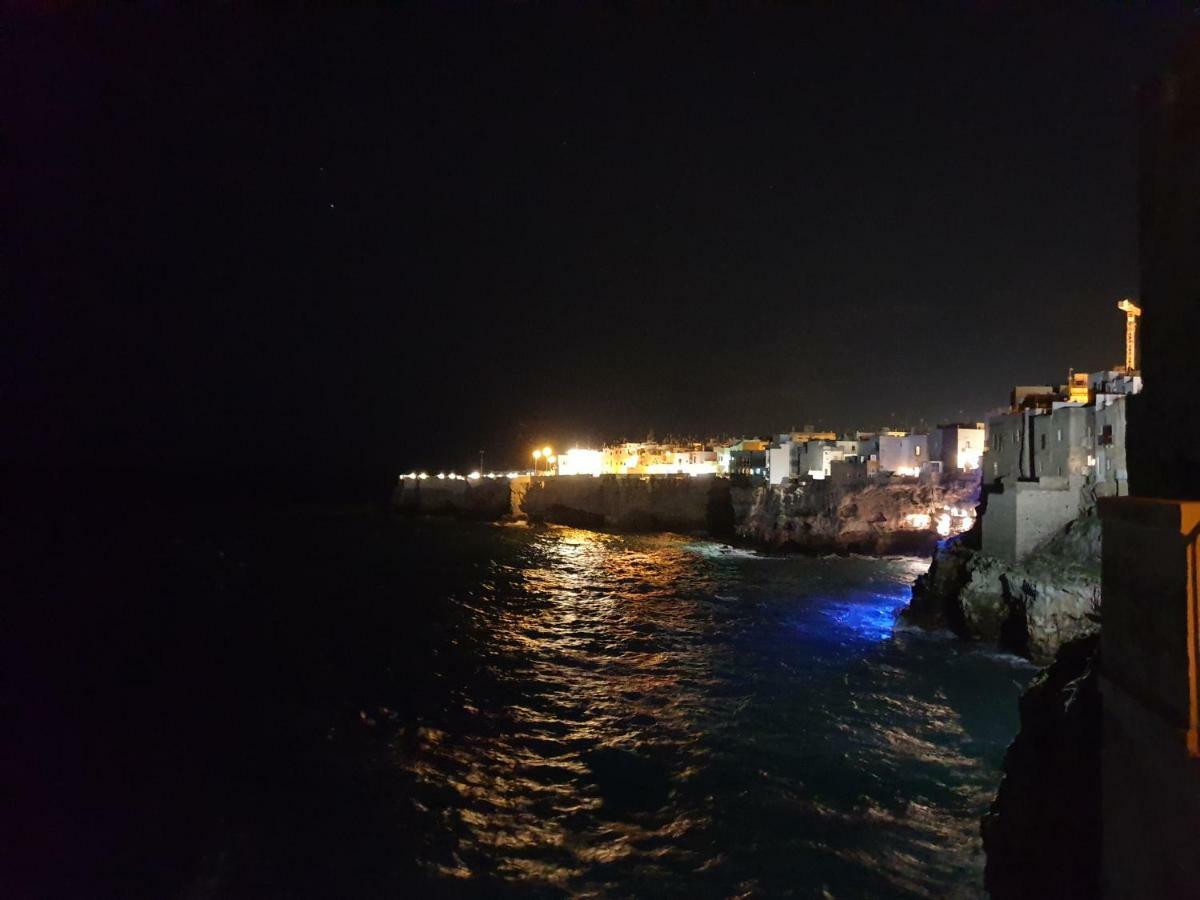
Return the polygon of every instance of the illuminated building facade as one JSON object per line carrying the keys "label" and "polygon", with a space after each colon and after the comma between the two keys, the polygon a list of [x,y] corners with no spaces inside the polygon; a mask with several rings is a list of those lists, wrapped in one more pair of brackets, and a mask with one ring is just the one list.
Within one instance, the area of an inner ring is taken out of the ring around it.
{"label": "illuminated building facade", "polygon": [[928,436],[923,434],[907,434],[900,436],[893,434],[880,434],[878,440],[878,460],[880,470],[899,475],[919,475],[924,464],[929,461]]}
{"label": "illuminated building facade", "polygon": [[941,462],[943,471],[952,472],[971,472],[979,469],[984,450],[986,429],[983,423],[972,424],[949,424],[941,425],[929,433],[928,441],[929,456],[931,460]]}

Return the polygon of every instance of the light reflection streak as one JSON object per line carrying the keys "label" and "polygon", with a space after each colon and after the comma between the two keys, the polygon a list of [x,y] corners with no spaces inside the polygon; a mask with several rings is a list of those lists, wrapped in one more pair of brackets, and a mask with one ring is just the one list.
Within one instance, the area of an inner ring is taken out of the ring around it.
{"label": "light reflection streak", "polygon": [[[459,599],[471,621],[476,652],[487,694],[462,693],[456,728],[427,726],[394,747],[394,763],[417,781],[453,838],[453,854],[430,854],[428,869],[445,879],[496,878],[524,889],[603,895],[635,869],[653,885],[662,877],[722,878],[759,857],[729,830],[731,817],[777,816],[785,824],[769,833],[779,859],[833,857],[865,867],[872,855],[859,845],[864,827],[895,834],[888,856],[870,862],[877,887],[929,895],[930,872],[950,878],[959,863],[930,864],[931,849],[973,839],[985,769],[961,748],[967,733],[951,703],[922,699],[907,667],[887,661],[894,613],[907,596],[906,584],[928,564],[919,560],[784,560],[727,554],[673,537],[636,539],[565,528],[504,530],[505,538],[521,544],[521,560],[494,563],[477,594]],[[937,778],[961,784],[968,816],[953,816],[921,795],[898,802],[886,788],[889,772],[922,773],[921,791],[933,795]],[[850,794],[858,805],[822,802],[823,785],[858,779]],[[764,893],[780,890],[784,883],[762,872]],[[867,590],[848,585],[877,578]]]}

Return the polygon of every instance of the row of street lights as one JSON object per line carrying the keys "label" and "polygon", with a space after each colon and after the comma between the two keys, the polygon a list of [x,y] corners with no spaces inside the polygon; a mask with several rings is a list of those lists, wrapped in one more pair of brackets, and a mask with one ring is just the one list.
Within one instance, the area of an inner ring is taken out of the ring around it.
{"label": "row of street lights", "polygon": [[534,473],[536,474],[538,470],[539,462],[543,463],[544,470],[548,475],[552,467],[556,470],[557,458],[549,445],[541,449],[536,449],[532,452],[532,456],[534,463]]}

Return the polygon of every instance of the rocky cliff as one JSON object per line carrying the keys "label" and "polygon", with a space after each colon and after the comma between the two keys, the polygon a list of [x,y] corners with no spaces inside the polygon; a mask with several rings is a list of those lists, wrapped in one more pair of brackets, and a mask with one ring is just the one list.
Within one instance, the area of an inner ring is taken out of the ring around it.
{"label": "rocky cliff", "polygon": [[1049,661],[1063,644],[1099,631],[1100,587],[1100,522],[1092,509],[1063,528],[1021,563],[1007,563],[981,553],[962,540],[949,542],[936,552],[929,571],[914,583],[912,603],[901,615],[901,622],[925,628],[948,628],[966,638],[987,641],[1040,662]]}
{"label": "rocky cliff", "polygon": [[826,480],[756,488],[736,531],[739,537],[779,549],[874,553],[931,553],[943,534],[968,528],[980,487],[977,477],[929,482],[912,480],[870,481],[847,485]]}
{"label": "rocky cliff", "polygon": [[1025,900],[1031,898],[1091,898],[1100,896],[1102,708],[1097,675],[1098,635],[1063,644],[1053,664],[1035,678],[1020,700],[1020,731],[1005,755],[1003,780],[981,827],[986,855],[985,885],[993,900]]}

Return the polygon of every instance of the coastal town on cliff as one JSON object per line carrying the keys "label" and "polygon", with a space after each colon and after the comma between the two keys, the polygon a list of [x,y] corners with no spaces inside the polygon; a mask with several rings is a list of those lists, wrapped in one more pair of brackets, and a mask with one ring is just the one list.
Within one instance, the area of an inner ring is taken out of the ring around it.
{"label": "coastal town on cliff", "polygon": [[460,900],[1200,900],[1200,3],[592,3],[178,4],[17,0],[4,19],[6,216],[4,473],[6,810],[0,899]]}
{"label": "coastal town on cliff", "polygon": [[1109,369],[1093,373],[1068,371],[1065,383],[1014,386],[1007,405],[972,423],[946,423],[925,431],[888,429],[840,434],[808,427],[766,437],[613,443],[600,448],[540,446],[531,450],[528,470],[507,472],[411,472],[398,478],[392,505],[405,511],[639,531],[700,531],[763,549],[878,554],[913,552],[933,555],[931,570],[916,581],[913,601],[900,618],[904,625],[950,629],[965,637],[990,641],[1038,661],[1050,661],[1063,643],[1096,633],[1099,621],[1101,544],[1097,500],[1129,494],[1126,460],[1127,402],[1144,386],[1138,358],[1140,308],[1128,298],[1116,303],[1125,320],[1124,359]]}

